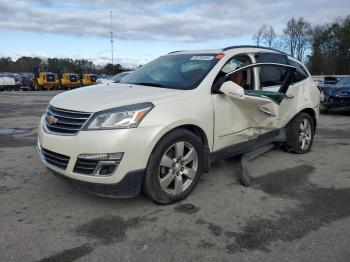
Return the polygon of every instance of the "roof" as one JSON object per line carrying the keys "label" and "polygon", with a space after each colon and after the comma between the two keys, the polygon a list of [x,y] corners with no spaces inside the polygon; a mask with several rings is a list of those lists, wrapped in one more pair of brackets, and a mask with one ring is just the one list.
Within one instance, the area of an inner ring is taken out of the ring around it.
{"label": "roof", "polygon": [[244,49],[249,49],[244,52],[258,51],[253,49],[255,49],[267,51],[270,51],[274,53],[279,53],[284,54],[289,56],[289,55],[281,51],[276,49],[259,46],[247,45],[240,45],[238,46],[231,46],[220,49],[216,49],[198,50],[187,50],[175,51],[168,53],[171,54],[215,54],[224,53],[233,50]]}

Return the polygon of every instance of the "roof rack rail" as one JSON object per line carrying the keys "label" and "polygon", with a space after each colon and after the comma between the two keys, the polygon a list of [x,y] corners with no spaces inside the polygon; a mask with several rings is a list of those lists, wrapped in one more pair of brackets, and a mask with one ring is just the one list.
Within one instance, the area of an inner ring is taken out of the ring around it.
{"label": "roof rack rail", "polygon": [[184,51],[186,50],[176,50],[178,51],[174,51],[167,53],[170,54]]}
{"label": "roof rack rail", "polygon": [[222,51],[225,51],[233,49],[242,48],[257,48],[262,49],[269,50],[281,53],[286,55],[290,55],[282,51],[275,49],[266,47],[250,45],[239,45],[237,46],[231,46],[223,48]]}

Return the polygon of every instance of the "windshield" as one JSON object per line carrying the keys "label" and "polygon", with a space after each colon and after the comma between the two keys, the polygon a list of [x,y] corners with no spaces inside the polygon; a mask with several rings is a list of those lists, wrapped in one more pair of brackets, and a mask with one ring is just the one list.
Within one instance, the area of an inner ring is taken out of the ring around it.
{"label": "windshield", "polygon": [[144,85],[168,88],[175,89],[188,90],[196,88],[199,84],[218,61],[215,54],[201,54],[197,55],[185,54],[181,54],[177,55],[169,55],[163,56],[141,67],[137,70],[122,79],[121,83]]}
{"label": "windshield", "polygon": [[124,77],[130,73],[131,72],[123,72],[121,73],[120,73],[110,78],[110,80],[114,82],[118,82]]}
{"label": "windshield", "polygon": [[337,83],[337,87],[350,87],[350,76],[349,78],[345,78],[341,80]]}

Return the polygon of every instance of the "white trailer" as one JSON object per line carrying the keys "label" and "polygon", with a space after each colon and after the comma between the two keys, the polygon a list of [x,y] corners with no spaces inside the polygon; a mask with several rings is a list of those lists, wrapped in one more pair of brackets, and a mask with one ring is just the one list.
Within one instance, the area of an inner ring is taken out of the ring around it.
{"label": "white trailer", "polygon": [[14,90],[16,86],[16,82],[14,78],[10,77],[1,77],[0,80],[0,91],[9,90]]}

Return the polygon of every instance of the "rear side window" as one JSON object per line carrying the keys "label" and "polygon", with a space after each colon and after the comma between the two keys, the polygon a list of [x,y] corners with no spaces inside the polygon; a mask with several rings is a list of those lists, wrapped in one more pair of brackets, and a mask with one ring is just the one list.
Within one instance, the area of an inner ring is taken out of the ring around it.
{"label": "rear side window", "polygon": [[260,78],[261,89],[269,89],[266,87],[278,86],[282,85],[288,71],[287,68],[283,67],[272,67],[268,66],[270,67],[262,67],[258,69]]}
{"label": "rear side window", "polygon": [[259,63],[275,63],[284,64],[288,64],[288,59],[286,55],[273,53],[257,53],[255,56],[256,62]]}
{"label": "rear side window", "polygon": [[305,70],[299,63],[292,60],[289,60],[290,64],[291,65],[297,68],[293,76],[293,83],[299,82],[307,78],[308,76],[307,72]]}
{"label": "rear side window", "polygon": [[[259,70],[260,81],[261,85],[260,89],[271,89],[266,87],[278,86],[282,85],[287,72],[287,69],[283,67],[260,67]],[[288,60],[287,56],[283,54],[273,53],[256,53],[255,58],[257,63],[270,63],[287,64],[288,66]]]}

